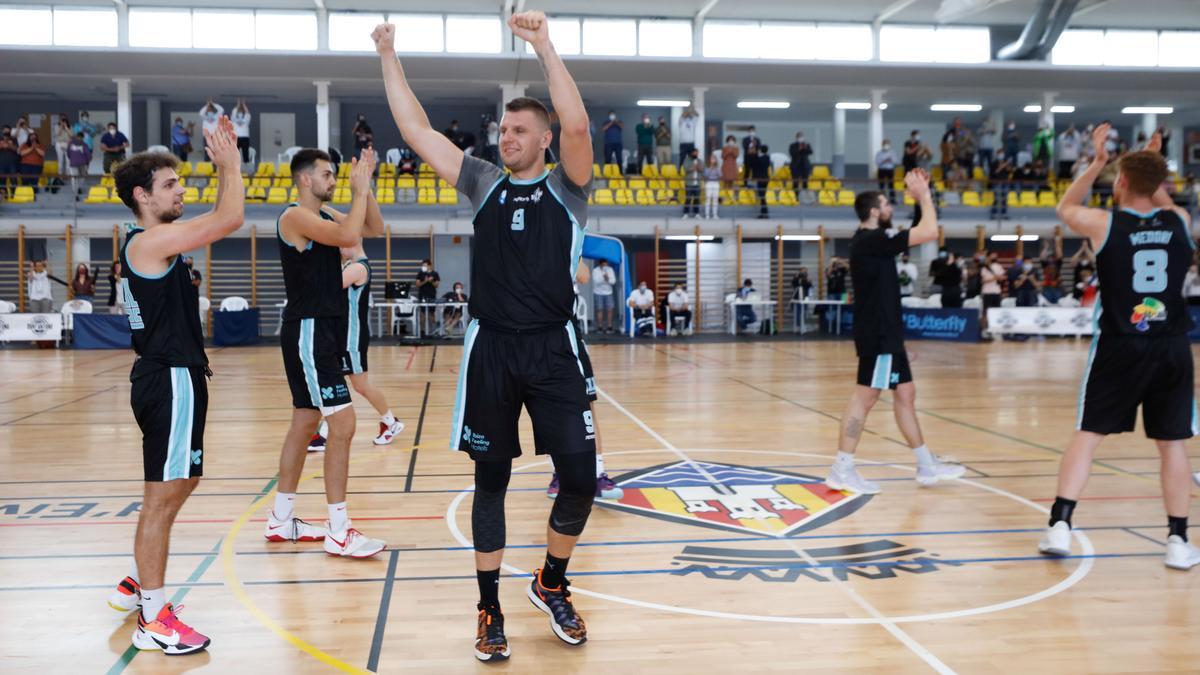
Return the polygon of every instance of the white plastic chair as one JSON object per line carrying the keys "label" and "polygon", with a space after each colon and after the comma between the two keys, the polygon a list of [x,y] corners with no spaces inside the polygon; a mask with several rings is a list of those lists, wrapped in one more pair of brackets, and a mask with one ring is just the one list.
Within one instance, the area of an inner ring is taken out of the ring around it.
{"label": "white plastic chair", "polygon": [[580,296],[576,296],[575,311],[575,316],[580,323],[584,335],[589,334],[589,318],[587,310],[587,303],[585,299]]}
{"label": "white plastic chair", "polygon": [[281,165],[286,164],[290,164],[292,157],[301,150],[304,149],[300,146],[293,146],[290,147],[282,153],[278,155],[278,163]]}
{"label": "white plastic chair", "polygon": [[[650,317],[639,319],[633,319],[630,323],[629,337],[635,338],[639,329],[645,326],[647,321],[651,330],[651,337],[657,339],[657,307],[653,305],[650,308]],[[632,317],[633,308],[626,308]]]}
{"label": "white plastic chair", "polygon": [[412,301],[399,301],[397,305],[391,305],[390,320],[392,326],[393,332],[398,334],[398,330],[400,322],[406,322],[410,324],[412,330],[409,336],[414,337],[419,337],[419,321],[415,305]]}
{"label": "white plastic chair", "polygon": [[93,311],[93,306],[91,302],[79,299],[73,299],[63,304],[60,311],[63,317],[64,331],[70,332],[73,331],[73,314],[91,314]]}
{"label": "white plastic chair", "polygon": [[222,300],[218,311],[243,311],[249,309],[249,305],[245,298],[238,296],[231,296]]}
{"label": "white plastic chair", "polygon": [[0,314],[7,314],[16,312],[17,306],[13,303],[5,301],[0,300]]}
{"label": "white plastic chair", "polygon": [[253,167],[257,165],[257,153],[256,148],[251,146],[248,149],[249,165]]}
{"label": "white plastic chair", "polygon": [[197,299],[199,300],[199,315],[202,328],[206,328],[207,314],[211,307],[211,302],[208,297],[201,296]]}
{"label": "white plastic chair", "polygon": [[399,165],[400,157],[400,152],[399,148],[391,148],[386,151],[385,155],[386,163],[395,166]]}

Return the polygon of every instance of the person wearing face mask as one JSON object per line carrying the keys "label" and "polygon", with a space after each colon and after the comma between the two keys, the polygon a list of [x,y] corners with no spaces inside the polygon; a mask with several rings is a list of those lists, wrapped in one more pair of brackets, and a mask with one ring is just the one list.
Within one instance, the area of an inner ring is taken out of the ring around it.
{"label": "person wearing face mask", "polygon": [[18,146],[25,145],[31,130],[26,117],[22,116],[18,119],[17,126],[12,131],[12,135],[16,140]]}
{"label": "person wearing face mask", "polygon": [[172,152],[182,161],[187,161],[188,154],[192,151],[192,145],[191,141],[194,128],[194,124],[189,122],[186,126],[181,117],[177,117],[171,130],[171,136]]}
{"label": "person wearing face mask", "polygon": [[355,125],[352,131],[355,145],[355,154],[359,154],[373,142],[373,132],[370,126],[367,122],[365,115],[360,113],[357,117]]}
{"label": "person wearing face mask", "polygon": [[672,158],[672,152],[671,148],[672,140],[672,134],[671,129],[664,116],[660,116],[654,134],[656,146],[656,164],[661,167],[671,164]]}
{"label": "person wearing face mask", "polygon": [[619,120],[614,110],[609,110],[607,122],[602,127],[604,147],[603,154],[603,162],[621,165],[623,154],[623,122]]}
{"label": "person wearing face mask", "polygon": [[103,154],[103,170],[105,174],[111,173],[111,168],[114,163],[118,163],[125,158],[126,150],[130,145],[128,138],[118,130],[116,123],[110,123],[107,128],[107,132],[100,138],[100,143]]}
{"label": "person wearing face mask", "polygon": [[249,163],[251,113],[244,99],[239,98],[233,111],[230,118],[234,126],[237,137],[237,144],[242,156],[243,163]]}
{"label": "person wearing face mask", "polygon": [[649,115],[643,115],[640,123],[635,127],[635,131],[637,140],[637,160],[639,173],[645,164],[653,161],[654,157],[654,151],[655,127],[651,124],[651,119]]}
{"label": "person wearing face mask", "polygon": [[56,158],[58,165],[58,173],[60,176],[68,174],[67,165],[67,147],[70,143],[72,139],[71,129],[69,121],[65,114],[60,116],[58,125],[54,134],[54,143],[56,154]]}
{"label": "person wearing face mask", "polygon": [[642,280],[627,300],[627,306],[631,308],[633,315],[635,336],[641,335],[647,328],[651,331],[655,331],[654,304],[654,294],[649,290],[646,282]]}
{"label": "person wearing face mask", "polygon": [[465,149],[465,134],[460,128],[458,119],[451,120],[449,127],[443,131],[443,135],[447,137],[454,145],[460,149]]}
{"label": "person wearing face mask", "polygon": [[906,174],[919,166],[919,154],[922,146],[919,130],[912,130],[910,137],[904,144],[902,162]]}
{"label": "person wearing face mask", "polygon": [[[443,329],[447,334],[450,329],[461,322],[463,314],[463,307],[459,306],[451,306],[444,309],[442,318],[443,322]],[[461,282],[455,282],[453,290],[444,294],[442,299],[449,303],[466,303],[469,299]]]}
{"label": "person wearing face mask", "polygon": [[73,134],[83,134],[83,139],[90,150],[94,150],[93,139],[98,130],[96,126],[90,122],[89,114],[85,111],[83,111],[76,122],[72,127]]}
{"label": "person wearing face mask", "polygon": [[1021,140],[1020,135],[1017,130],[1015,122],[1010,121],[1007,125],[1004,137],[1004,154],[1012,161],[1016,161],[1021,148]]}
{"label": "person wearing face mask", "polygon": [[666,326],[669,331],[677,330],[674,324],[676,318],[682,319],[680,331],[685,334],[689,332],[692,316],[689,297],[682,283],[676,283],[673,290],[666,298],[666,304],[670,313],[670,325]]}
{"label": "person wearing face mask", "polygon": [[699,115],[693,106],[689,105],[683,112],[678,123],[679,129],[679,148],[681,163],[690,154],[691,150],[697,148],[697,138],[699,119]]}
{"label": "person wearing face mask", "polygon": [[811,173],[811,157],[813,150],[811,146],[806,140],[803,132],[798,132],[793,143],[789,145],[790,168],[792,179],[792,190],[808,189],[808,180]]}
{"label": "person wearing face mask", "polygon": [[996,132],[989,122],[984,122],[978,131],[978,148],[979,164],[985,174],[990,173],[997,146]]}
{"label": "person wearing face mask", "polygon": [[[756,156],[761,146],[761,142],[756,133],[756,126],[750,125],[747,136],[742,139],[742,144],[743,154],[747,162],[751,157],[751,148]],[[744,172],[744,182],[747,187],[751,186],[752,178],[751,171],[749,165]]]}
{"label": "person wearing face mask", "polygon": [[895,202],[894,184],[895,168],[897,163],[897,159],[890,140],[884,139],[880,150],[876,153],[875,160],[878,182],[880,191],[888,195],[889,201]]}
{"label": "person wearing face mask", "polygon": [[897,271],[899,286],[899,290],[901,298],[910,297],[914,294],[918,274],[918,270],[916,265],[910,261],[909,253],[906,251],[901,254],[900,260],[897,264]]}
{"label": "person wearing face mask", "polygon": [[721,177],[723,189],[731,189],[736,181],[738,176],[738,159],[740,152],[736,139],[732,134],[725,138],[725,143],[721,150],[721,156],[722,160],[721,169]]}
{"label": "person wearing face mask", "polygon": [[224,112],[224,108],[219,104],[214,101],[210,96],[203,107],[199,110],[199,114],[202,125],[202,131],[210,135],[216,131],[218,123]]}
{"label": "person wearing face mask", "polygon": [[[440,283],[440,275],[434,270],[430,259],[424,259],[415,277],[418,301],[422,303],[435,303],[437,298],[437,287]],[[433,332],[433,309],[429,307],[422,307],[422,328],[427,334]]]}

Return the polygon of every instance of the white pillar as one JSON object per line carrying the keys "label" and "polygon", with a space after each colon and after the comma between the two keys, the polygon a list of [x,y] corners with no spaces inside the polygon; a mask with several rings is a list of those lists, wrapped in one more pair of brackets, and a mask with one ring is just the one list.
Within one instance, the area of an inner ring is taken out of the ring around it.
{"label": "white pillar", "polygon": [[671,107],[670,112],[671,144],[673,156],[679,157],[682,163],[682,158],[680,155],[680,145],[679,132],[683,109],[676,107]]}
{"label": "white pillar", "polygon": [[318,46],[318,51],[326,52],[329,51],[328,29],[328,11],[322,6],[317,9]]}
{"label": "white pillar", "polygon": [[342,128],[343,105],[341,101],[330,97],[328,106],[329,108],[329,146],[342,152],[344,147],[341,136]]}
{"label": "white pillar", "polygon": [[870,178],[876,178],[878,168],[875,163],[873,155],[881,149],[883,138],[883,112],[881,107],[885,90],[877,89],[871,91],[871,109],[869,115],[869,145],[867,153],[867,164],[869,168],[869,174]]}
{"label": "white pillar", "polygon": [[[85,262],[91,262],[90,238],[87,236],[78,236],[73,233],[72,239],[71,250],[72,259],[75,266]],[[75,271],[72,267],[70,271],[69,279],[74,279]],[[102,274],[107,274],[107,270],[102,270]],[[95,261],[99,263],[104,261]]]}
{"label": "white pillar", "polygon": [[876,20],[872,25],[872,61],[879,61],[881,57],[880,55],[881,51],[880,47],[881,39],[882,21]]}
{"label": "white pillar", "polygon": [[832,167],[831,172],[834,177],[841,179],[845,177],[846,114],[844,109],[836,108],[835,106],[833,123],[834,127],[833,132],[834,136],[833,141]]}
{"label": "white pillar", "polygon": [[[118,129],[124,133],[130,140],[130,144],[133,144],[132,116],[131,105],[131,79],[127,78],[112,78],[117,85],[117,123]],[[128,156],[132,148],[126,150],[126,156]]]}
{"label": "white pillar", "polygon": [[1185,163],[1184,156],[1185,143],[1184,138],[1184,130],[1181,124],[1168,127],[1170,138],[1168,145],[1168,153],[1167,158],[1169,162],[1174,162],[1175,170],[1182,176]]}
{"label": "white pillar", "polygon": [[500,84],[501,96],[498,105],[496,119],[498,123],[503,118],[504,112],[504,106],[510,101],[516,98],[526,96],[528,84]]}
{"label": "white pillar", "polygon": [[706,121],[706,93],[709,87],[693,87],[693,92],[692,103],[697,115],[695,128],[696,132],[695,145],[698,150],[702,162],[707,162],[707,153],[712,150],[706,147],[707,134]]}
{"label": "white pillar", "polygon": [[[1145,132],[1147,139],[1157,130],[1158,121],[1157,120],[1157,113],[1144,113],[1142,117],[1140,130]],[[1131,142],[1131,148],[1134,146]]]}
{"label": "white pillar", "polygon": [[329,81],[314,81],[317,91],[316,113],[317,117],[317,139],[316,148],[324,150],[330,147],[329,90]]}
{"label": "white pillar", "polygon": [[128,25],[129,23],[129,8],[125,2],[116,3],[116,8],[118,21],[117,25],[118,29],[118,47],[129,47]]}
{"label": "white pillar", "polygon": [[1044,92],[1042,98],[1042,109],[1039,118],[1040,126],[1044,126],[1054,131],[1055,127],[1053,108],[1056,98],[1056,92]]}
{"label": "white pillar", "polygon": [[154,97],[146,98],[146,147],[157,145],[163,145],[161,116],[162,112],[162,104],[161,99]]}

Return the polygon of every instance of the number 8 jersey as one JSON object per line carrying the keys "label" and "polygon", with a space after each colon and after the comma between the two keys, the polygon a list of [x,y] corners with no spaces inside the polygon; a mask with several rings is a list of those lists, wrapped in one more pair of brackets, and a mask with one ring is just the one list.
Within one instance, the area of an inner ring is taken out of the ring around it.
{"label": "number 8 jersey", "polygon": [[1111,214],[1108,237],[1097,253],[1100,299],[1097,305],[1097,327],[1102,334],[1119,335],[1169,336],[1187,334],[1193,326],[1183,294],[1185,277],[1193,259],[1195,247],[1184,221],[1175,211],[1157,209],[1144,214],[1127,209],[1117,209]]}

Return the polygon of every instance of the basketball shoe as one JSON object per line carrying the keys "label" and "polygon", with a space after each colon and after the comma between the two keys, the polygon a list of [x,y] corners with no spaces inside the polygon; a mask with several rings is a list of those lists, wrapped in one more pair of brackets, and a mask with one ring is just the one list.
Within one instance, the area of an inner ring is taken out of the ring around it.
{"label": "basketball shoe", "polygon": [[925,487],[932,486],[943,480],[951,480],[961,478],[965,472],[965,467],[944,457],[936,457],[931,465],[918,465],[916,480],[920,486]]}
{"label": "basketball shoe", "polygon": [[181,605],[176,609],[169,603],[162,608],[154,621],[146,622],[139,611],[138,618],[138,626],[133,635],[132,644],[140,650],[160,650],[167,655],[184,655],[204,650],[210,643],[210,639],[177,619],[185,606]]}
{"label": "basketball shoe", "polygon": [[1061,557],[1071,555],[1071,527],[1064,521],[1059,521],[1047,528],[1039,544],[1038,549],[1042,554]]}
{"label": "basketball shoe", "polygon": [[828,487],[835,490],[865,494],[878,494],[881,490],[877,483],[864,479],[853,465],[843,468],[835,464],[831,469],[828,477],[825,482]]}
{"label": "basketball shoe", "polygon": [[1200,564],[1200,550],[1177,535],[1170,535],[1168,539],[1165,561],[1166,566],[1173,569],[1186,570]]}
{"label": "basketball shoe", "polygon": [[508,642],[504,632],[504,618],[499,608],[479,604],[477,635],[474,648],[476,658],[483,662],[507,660],[511,654]]}
{"label": "basketball shoe", "polygon": [[319,433],[314,433],[307,447],[308,452],[324,452],[326,445],[326,439]]}
{"label": "basketball shoe", "polygon": [[396,419],[390,426],[380,420],[380,430],[378,435],[374,440],[374,445],[386,445],[391,443],[394,439],[405,427],[404,423]]}
{"label": "basketball shoe", "polygon": [[127,576],[118,584],[116,588],[111,594],[108,601],[109,606],[116,611],[124,612],[128,612],[141,606],[140,592],[140,585],[131,577]]}
{"label": "basketball shoe", "polygon": [[556,636],[569,645],[579,645],[587,641],[585,622],[577,613],[570,598],[569,583],[565,578],[561,587],[550,589],[543,586],[541,582],[541,568],[536,571],[527,592],[532,603],[550,617],[551,627]]}
{"label": "basketball shoe", "polygon": [[324,539],[324,548],[327,554],[337,556],[360,559],[374,556],[386,548],[385,542],[365,536],[353,527],[349,527],[342,537],[340,542],[333,532],[328,532]]}
{"label": "basketball shoe", "polygon": [[320,541],[326,539],[326,533],[325,529],[308,523],[299,518],[294,517],[285,521],[277,520],[272,511],[268,517],[264,535],[267,540],[272,542],[295,541]]}

